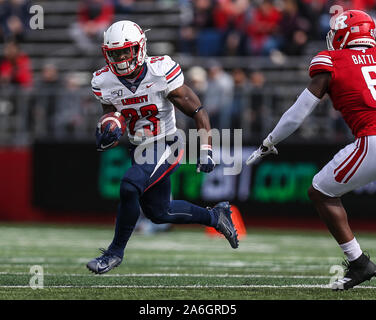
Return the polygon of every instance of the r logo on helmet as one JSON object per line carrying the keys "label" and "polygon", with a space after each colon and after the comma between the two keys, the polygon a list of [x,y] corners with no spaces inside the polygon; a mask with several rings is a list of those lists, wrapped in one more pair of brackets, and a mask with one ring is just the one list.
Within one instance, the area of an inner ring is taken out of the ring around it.
{"label": "r logo on helmet", "polygon": [[335,23],[334,29],[336,30],[343,29],[347,28],[349,26],[344,22],[346,21],[348,17],[345,15],[341,15],[336,18]]}

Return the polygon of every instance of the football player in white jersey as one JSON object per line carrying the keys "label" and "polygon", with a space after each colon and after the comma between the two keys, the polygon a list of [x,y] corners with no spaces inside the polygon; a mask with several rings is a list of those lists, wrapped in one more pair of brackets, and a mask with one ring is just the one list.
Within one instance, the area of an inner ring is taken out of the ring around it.
{"label": "football player in white jersey", "polygon": [[[198,97],[184,82],[184,77],[180,66],[168,56],[147,57],[145,32],[133,21],[119,21],[110,26],[104,34],[103,54],[108,65],[93,74],[92,90],[102,105],[104,114],[116,111],[120,112],[126,119],[132,165],[125,173],[120,183],[120,202],[117,214],[114,239],[107,249],[102,249],[102,255],[90,261],[87,266],[92,272],[101,274],[107,272],[120,264],[123,260],[124,250],[137,222],[141,207],[146,217],[155,223],[198,224],[214,227],[227,238],[232,248],[238,248],[237,233],[231,218],[230,204],[226,201],[218,204],[212,208],[203,208],[182,200],[170,200],[170,176],[178,167],[183,155],[184,150],[180,148],[172,153],[170,146],[178,140],[174,109],[175,106],[186,115],[193,118],[200,133],[200,154],[197,161],[197,171],[210,172],[215,168],[212,153],[209,118]],[[122,136],[120,130],[108,131],[97,128],[96,135],[97,151],[104,151]],[[141,163],[138,159],[139,154],[137,150],[140,145],[148,147],[153,153],[153,162]],[[172,135],[173,139],[166,139]],[[160,148],[164,148],[161,155]]]}

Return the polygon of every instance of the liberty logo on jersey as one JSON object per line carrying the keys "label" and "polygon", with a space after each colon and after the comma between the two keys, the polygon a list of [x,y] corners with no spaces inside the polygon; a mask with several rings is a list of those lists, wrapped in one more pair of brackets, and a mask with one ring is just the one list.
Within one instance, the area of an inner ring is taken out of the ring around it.
{"label": "liberty logo on jersey", "polygon": [[141,103],[148,102],[148,95],[142,95],[144,96],[135,97],[131,98],[123,99],[121,101],[124,106],[127,105],[136,104]]}

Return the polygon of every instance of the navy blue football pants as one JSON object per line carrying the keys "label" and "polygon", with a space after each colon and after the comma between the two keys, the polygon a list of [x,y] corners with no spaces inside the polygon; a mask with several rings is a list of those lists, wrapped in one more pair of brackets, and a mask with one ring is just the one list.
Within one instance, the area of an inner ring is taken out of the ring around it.
{"label": "navy blue football pants", "polygon": [[177,138],[171,142],[162,141],[154,142],[144,149],[134,146],[130,146],[130,152],[132,159],[132,165],[126,172],[121,181],[120,190],[120,201],[117,214],[114,238],[108,249],[110,251],[119,256],[123,257],[125,247],[133,231],[139,217],[141,207],[145,216],[155,223],[192,224],[200,224],[208,226],[212,226],[215,222],[212,211],[195,205],[183,200],[171,200],[171,188],[170,175],[180,166],[179,162],[183,156],[184,150],[182,145],[178,144]]}

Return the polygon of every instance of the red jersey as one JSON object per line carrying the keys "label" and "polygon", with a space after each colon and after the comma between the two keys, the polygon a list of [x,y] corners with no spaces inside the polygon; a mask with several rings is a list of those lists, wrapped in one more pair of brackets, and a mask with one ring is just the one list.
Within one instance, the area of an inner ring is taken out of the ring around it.
{"label": "red jersey", "polygon": [[328,51],[322,51],[312,59],[309,69],[310,78],[321,72],[330,72],[332,77],[330,84],[328,93],[336,110],[340,111],[347,124],[357,138],[364,136],[376,135],[376,48],[370,48],[361,50],[347,49]]}

